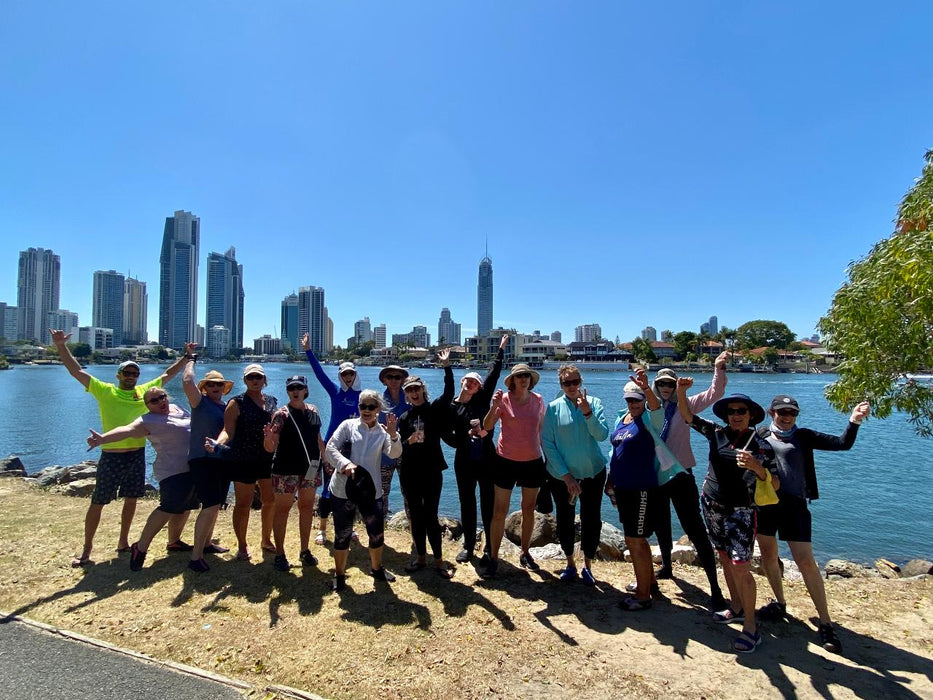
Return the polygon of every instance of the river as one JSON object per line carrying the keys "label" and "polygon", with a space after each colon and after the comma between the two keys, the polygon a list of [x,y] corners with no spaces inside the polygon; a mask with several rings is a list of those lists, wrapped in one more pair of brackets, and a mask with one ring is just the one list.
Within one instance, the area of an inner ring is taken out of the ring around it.
{"label": "river", "polygon": [[[868,563],[881,556],[899,562],[916,557],[933,559],[930,534],[933,529],[933,480],[925,471],[923,455],[933,446],[931,440],[918,437],[902,414],[883,421],[871,419],[862,426],[852,451],[839,453],[821,452],[816,458],[821,498],[812,504],[815,555],[820,562],[837,557]],[[68,465],[100,453],[86,453],[87,428],[100,426],[95,400],[60,365],[50,366],[20,366],[0,373],[0,394],[7,397],[7,409],[0,413],[0,455],[19,454],[29,473],[53,464]],[[823,390],[833,375],[730,374],[727,392],[745,392],[766,407],[776,393],[795,395],[802,407],[799,425],[835,434],[842,432],[848,417],[833,410],[823,397]],[[304,374],[309,378],[310,401],[319,407],[326,427],[329,416],[329,401],[306,364],[268,364],[269,391],[285,402],[284,379],[294,373]],[[628,375],[617,371],[583,373],[588,394],[602,398],[610,424],[621,405],[621,388]],[[445,447],[451,467],[446,473],[440,509],[442,515],[460,516],[451,451]],[[426,380],[431,397],[442,391],[443,377],[441,369],[412,370]],[[548,401],[559,395],[555,371],[547,371],[536,388]],[[706,441],[694,432],[692,445],[698,462],[697,477],[705,473]],[[379,368],[361,367],[360,372],[363,387],[382,388],[377,379]],[[243,364],[211,364],[229,378],[240,380]],[[114,381],[115,366],[90,366],[88,372],[106,381]],[[186,407],[179,376],[166,387],[174,401]],[[606,499],[602,518],[618,527],[618,515]],[[143,365],[141,382],[164,370],[165,366]],[[390,506],[397,511],[401,504],[396,478]],[[712,375],[697,376],[697,386],[705,389]],[[336,378],[336,367],[330,366],[327,371]],[[674,516],[675,537],[681,534]],[[239,380],[233,392],[244,390]],[[454,370],[458,380],[465,370]],[[199,378],[206,368],[198,365]],[[149,450],[150,471],[154,454]],[[517,491],[512,506],[518,507]],[[713,418],[709,410],[702,415]]]}

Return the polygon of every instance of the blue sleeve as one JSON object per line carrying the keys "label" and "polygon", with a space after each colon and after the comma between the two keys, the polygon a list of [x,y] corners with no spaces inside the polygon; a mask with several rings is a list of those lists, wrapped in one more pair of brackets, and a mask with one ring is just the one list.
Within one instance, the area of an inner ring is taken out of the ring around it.
{"label": "blue sleeve", "polygon": [[561,479],[564,475],[569,473],[569,468],[557,446],[556,426],[557,424],[556,409],[549,405],[546,411],[542,427],[541,442],[546,458],[546,469],[555,479]]}
{"label": "blue sleeve", "polygon": [[338,391],[338,386],[328,377],[319,361],[314,354],[312,350],[308,349],[305,353],[315,375],[322,387],[333,400]]}

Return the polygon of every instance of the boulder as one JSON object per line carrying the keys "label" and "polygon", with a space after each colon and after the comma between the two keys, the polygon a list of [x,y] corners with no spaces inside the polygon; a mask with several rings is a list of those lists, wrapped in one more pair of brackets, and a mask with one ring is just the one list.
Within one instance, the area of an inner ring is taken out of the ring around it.
{"label": "boulder", "polygon": [[41,470],[30,477],[35,480],[37,486],[46,487],[61,483],[61,476],[68,468],[56,465],[52,465]]}
{"label": "boulder", "polygon": [[459,540],[463,534],[463,527],[459,520],[441,515],[438,520],[442,530],[442,534],[446,535],[449,540]]}
{"label": "boulder", "polygon": [[[557,541],[556,532],[556,522],[553,515],[545,515],[535,512],[535,520],[530,543],[530,547],[540,547]],[[522,515],[520,511],[515,511],[506,517],[505,528],[505,536],[514,543],[520,544],[521,538]]]}
{"label": "boulder", "polygon": [[521,553],[521,548],[506,538],[503,538],[499,548],[499,557],[511,558],[517,560]]}
{"label": "boulder", "polygon": [[[661,556],[660,549],[656,544],[650,547],[652,559],[653,564],[657,565],[661,564]],[[624,554],[624,561],[628,562],[632,562],[632,556],[630,550],[626,550]]]}
{"label": "boulder", "polygon": [[565,557],[564,553],[560,545],[555,543],[551,543],[541,547],[533,547],[529,549],[529,552],[535,560],[541,560],[564,559]]}
{"label": "boulder", "polygon": [[386,527],[391,530],[409,530],[409,525],[406,513],[402,510],[392,515],[387,522]]}
{"label": "boulder", "polygon": [[681,545],[693,545],[688,535],[684,534],[677,540],[676,544]]}
{"label": "boulder", "polygon": [[97,479],[85,479],[68,483],[60,486],[60,492],[64,495],[82,497],[88,497],[93,493]]}
{"label": "boulder", "polygon": [[913,559],[901,568],[900,575],[903,578],[911,577],[929,574],[933,574],[933,562],[927,560],[917,559]]}
{"label": "boulder", "polygon": [[672,563],[673,562],[689,565],[696,565],[698,561],[696,552],[693,546],[689,542],[686,545],[678,543],[673,546],[671,554]]}
{"label": "boulder", "polygon": [[14,455],[7,456],[7,458],[0,460],[0,477],[26,477],[26,472],[25,467],[19,457]]}
{"label": "boulder", "polygon": [[59,478],[59,483],[67,483],[92,478],[96,478],[97,472],[97,465],[92,465],[78,464],[66,468],[61,474]]}
{"label": "boulder", "polygon": [[598,553],[599,557],[604,560],[619,561],[623,559],[626,548],[624,535],[622,531],[610,524],[603,522],[599,540]]}
{"label": "boulder", "polygon": [[832,576],[840,578],[853,578],[866,577],[871,575],[871,570],[857,563],[839,559],[831,559],[826,564],[824,568],[824,575],[828,578]]}
{"label": "boulder", "polygon": [[895,579],[900,577],[900,567],[888,560],[882,558],[875,561],[875,569],[880,573],[883,578],[890,579]]}

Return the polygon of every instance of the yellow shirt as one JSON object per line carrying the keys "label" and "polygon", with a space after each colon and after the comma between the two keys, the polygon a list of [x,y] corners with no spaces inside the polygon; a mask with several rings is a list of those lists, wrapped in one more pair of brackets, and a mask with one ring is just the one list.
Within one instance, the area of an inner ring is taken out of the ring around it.
{"label": "yellow shirt", "polygon": [[[144,384],[139,384],[131,391],[123,390],[114,384],[103,382],[92,376],[86,390],[98,401],[103,432],[129,424],[148,411],[142,397],[149,388],[162,386],[161,376]],[[146,438],[128,438],[102,446],[103,450],[135,448],[145,448]]]}

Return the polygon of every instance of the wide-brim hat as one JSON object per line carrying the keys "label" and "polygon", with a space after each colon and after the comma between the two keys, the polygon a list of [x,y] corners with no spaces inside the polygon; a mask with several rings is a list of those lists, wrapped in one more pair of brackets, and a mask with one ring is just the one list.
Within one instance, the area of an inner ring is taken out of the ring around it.
{"label": "wide-brim hat", "polygon": [[209,370],[198,383],[197,386],[199,392],[204,393],[204,384],[211,382],[223,382],[224,384],[222,394],[225,395],[229,393],[234,385],[234,381],[225,379],[221,372],[215,370]]}
{"label": "wide-brim hat", "polygon": [[504,383],[510,390],[512,387],[510,380],[514,381],[513,377],[517,374],[530,374],[531,378],[529,390],[533,388],[538,382],[540,378],[539,373],[533,370],[526,363],[518,363],[511,368],[509,375],[504,378]]}
{"label": "wide-brim hat", "polygon": [[729,403],[743,403],[748,407],[750,416],[749,421],[749,425],[755,425],[763,421],[766,413],[762,407],[748,396],[740,393],[735,393],[719,400],[714,404],[712,409],[714,414],[724,422],[728,422],[728,416],[726,410]]}
{"label": "wide-brim hat", "polygon": [[403,379],[409,377],[409,372],[404,368],[400,366],[396,365],[389,365],[382,369],[379,373],[378,378],[381,383],[385,382],[384,378],[386,374],[393,372],[401,374]]}
{"label": "wide-brim hat", "polygon": [[372,477],[366,469],[359,465],[354,471],[353,477],[348,476],[346,481],[345,488],[347,499],[356,505],[372,503],[376,498],[376,488]]}

